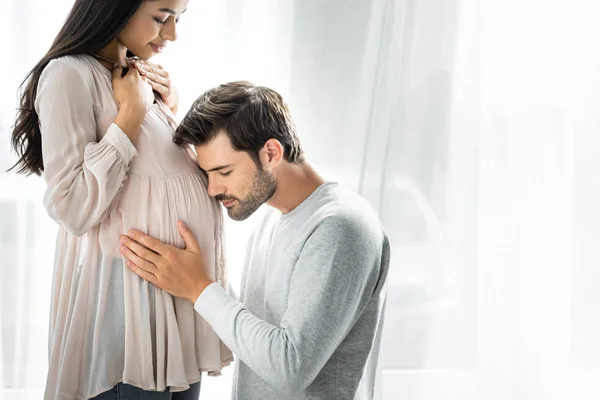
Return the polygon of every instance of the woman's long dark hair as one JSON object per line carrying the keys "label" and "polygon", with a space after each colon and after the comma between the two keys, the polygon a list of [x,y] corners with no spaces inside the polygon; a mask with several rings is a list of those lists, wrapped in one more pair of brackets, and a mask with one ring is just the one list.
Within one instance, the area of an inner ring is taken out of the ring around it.
{"label": "woman's long dark hair", "polygon": [[18,167],[18,173],[41,175],[44,169],[42,154],[42,143],[38,117],[34,107],[39,79],[44,69],[51,60],[69,55],[96,53],[110,43],[118,34],[141,5],[144,0],[76,0],[64,24],[47,53],[28,74],[20,87],[20,104],[11,138],[12,145],[20,159],[9,171]]}

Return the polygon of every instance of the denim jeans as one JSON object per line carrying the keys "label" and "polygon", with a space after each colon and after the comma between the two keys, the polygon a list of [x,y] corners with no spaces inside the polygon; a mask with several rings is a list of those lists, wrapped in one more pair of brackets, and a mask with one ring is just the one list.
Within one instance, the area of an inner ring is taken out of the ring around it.
{"label": "denim jeans", "polygon": [[120,383],[110,390],[99,395],[89,400],[198,400],[200,391],[200,382],[192,384],[188,390],[180,392],[169,392],[168,390],[163,392],[148,391],[126,384]]}

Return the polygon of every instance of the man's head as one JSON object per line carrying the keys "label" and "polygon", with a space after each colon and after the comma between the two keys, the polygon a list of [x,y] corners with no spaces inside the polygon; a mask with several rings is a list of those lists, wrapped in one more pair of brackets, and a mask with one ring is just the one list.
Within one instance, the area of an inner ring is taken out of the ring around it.
{"label": "man's head", "polygon": [[244,220],[274,195],[277,186],[276,169],[283,163],[299,164],[304,162],[304,155],[288,107],[279,94],[269,88],[256,86],[248,82],[233,82],[208,90],[196,100],[176,131],[173,141],[180,146],[192,145],[196,148],[198,165],[207,174],[209,181],[208,193],[222,202],[227,209],[230,217],[235,220]]}

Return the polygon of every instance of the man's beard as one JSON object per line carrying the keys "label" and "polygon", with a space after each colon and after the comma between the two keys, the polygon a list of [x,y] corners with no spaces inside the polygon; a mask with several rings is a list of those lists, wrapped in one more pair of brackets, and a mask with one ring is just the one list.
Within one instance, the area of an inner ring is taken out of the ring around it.
{"label": "man's beard", "polygon": [[231,207],[227,209],[229,217],[236,221],[241,221],[246,219],[254,213],[258,208],[272,197],[276,189],[276,180],[271,174],[259,168],[254,176],[252,184],[247,196],[243,200],[233,196],[220,195],[216,196],[217,200],[221,201],[234,200],[238,201]]}

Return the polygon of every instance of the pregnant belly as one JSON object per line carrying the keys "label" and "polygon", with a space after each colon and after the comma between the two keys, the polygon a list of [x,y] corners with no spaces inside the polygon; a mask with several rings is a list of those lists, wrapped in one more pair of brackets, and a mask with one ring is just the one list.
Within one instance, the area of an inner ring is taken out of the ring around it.
{"label": "pregnant belly", "polygon": [[102,224],[100,235],[100,240],[103,251],[118,256],[119,238],[131,229],[138,230],[163,242],[184,249],[184,243],[177,229],[177,220],[183,220],[190,228],[203,248],[214,246],[215,236],[215,227],[218,221],[220,211],[218,203],[207,194],[204,177],[196,172],[172,177],[155,177],[130,173],[121,192],[116,205],[110,215]]}

